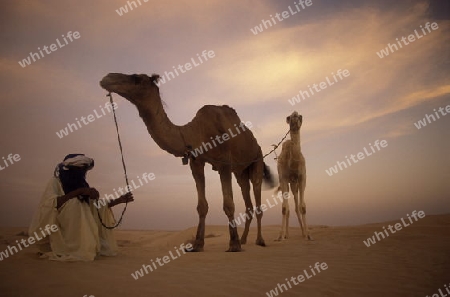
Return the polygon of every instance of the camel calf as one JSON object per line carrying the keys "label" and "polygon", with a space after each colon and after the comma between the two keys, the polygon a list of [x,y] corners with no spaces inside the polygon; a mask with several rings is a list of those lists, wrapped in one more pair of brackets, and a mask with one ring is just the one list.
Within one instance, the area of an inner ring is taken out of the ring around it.
{"label": "camel calf", "polygon": [[[304,198],[304,194],[306,183],[306,169],[304,156],[301,152],[300,141],[300,128],[302,124],[302,116],[295,111],[285,119],[290,128],[290,140],[283,141],[281,154],[277,157],[277,167],[279,178],[279,182],[280,186],[277,191],[282,191],[284,197],[288,197],[289,187],[289,185],[294,196],[295,209],[302,232],[303,237],[311,240],[307,226],[306,219],[306,206]],[[288,239],[289,235],[288,226],[289,228],[289,215],[290,215],[288,199],[283,199],[282,208],[282,224],[280,234],[278,240]]]}

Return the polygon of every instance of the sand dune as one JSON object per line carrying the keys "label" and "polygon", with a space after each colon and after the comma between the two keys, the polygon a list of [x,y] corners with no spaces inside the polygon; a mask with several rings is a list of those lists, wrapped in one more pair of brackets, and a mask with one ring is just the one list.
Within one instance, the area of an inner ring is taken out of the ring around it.
{"label": "sand dune", "polygon": [[[264,248],[254,245],[256,230],[251,230],[248,244],[244,246],[245,251],[241,253],[226,253],[228,242],[228,226],[207,226],[205,253],[176,254],[175,249],[192,238],[195,227],[179,232],[157,231],[116,231],[121,253],[118,257],[101,257],[93,262],[85,263],[61,263],[38,259],[36,246],[30,246],[0,262],[0,296],[115,296],[265,296],[279,284],[286,284],[286,280],[304,273],[304,269],[311,275],[309,266],[319,262],[326,262],[329,268],[296,285],[291,281],[292,287],[282,293],[278,291],[279,296],[431,296],[450,283],[450,215],[429,216],[369,247],[362,242],[389,224],[388,222],[358,226],[342,227],[312,226],[311,231],[315,241],[302,240],[300,228],[291,228],[291,239],[281,242],[274,242],[279,230],[279,226],[264,226],[263,234],[268,246]],[[0,252],[25,236],[18,234],[27,228],[0,228]],[[135,280],[131,274],[160,257],[169,255],[170,250],[175,257],[171,257],[169,262]]]}

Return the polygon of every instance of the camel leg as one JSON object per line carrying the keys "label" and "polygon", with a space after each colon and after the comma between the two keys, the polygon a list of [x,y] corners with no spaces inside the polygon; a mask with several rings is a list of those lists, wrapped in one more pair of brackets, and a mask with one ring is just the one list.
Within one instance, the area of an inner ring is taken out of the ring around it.
{"label": "camel leg", "polygon": [[304,197],[304,193],[306,185],[306,176],[304,173],[303,176],[300,180],[300,200],[299,211],[300,211],[303,223],[304,232],[303,236],[307,238],[308,240],[312,240],[312,238],[309,233],[306,221],[306,206]]}
{"label": "camel leg", "polygon": [[256,245],[262,246],[266,246],[265,242],[262,236],[262,217],[263,215],[261,207],[261,195],[262,179],[264,162],[257,163],[259,164],[254,164],[255,168],[252,172],[252,178],[251,178],[255,200],[256,207],[257,227],[257,234]]}
{"label": "camel leg", "polygon": [[291,182],[291,189],[293,193],[294,197],[295,208],[295,212],[297,216],[300,228],[301,228],[302,232],[302,236],[305,237],[305,231],[304,226],[303,219],[300,212],[299,201],[299,185],[297,182],[293,182],[292,184]]}
{"label": "camel leg", "polygon": [[243,233],[241,237],[241,244],[246,244],[248,234],[250,225],[253,217],[253,206],[250,195],[250,185],[249,181],[248,170],[245,170],[237,179],[239,186],[240,186],[244,201],[246,210],[245,211],[245,228]]}
{"label": "camel leg", "polygon": [[278,240],[282,240],[287,239],[286,235],[286,228],[288,224],[287,224],[289,220],[289,206],[288,199],[283,199],[288,195],[284,193],[289,193],[289,187],[288,183],[284,181],[280,181],[280,185],[282,193],[283,200],[282,205],[282,224],[280,234]]}
{"label": "camel leg", "polygon": [[205,226],[205,219],[208,212],[208,204],[205,195],[205,182],[204,167],[205,163],[200,161],[195,161],[191,160],[190,163],[191,170],[195,181],[197,190],[198,198],[198,202],[197,209],[199,216],[199,222],[195,242],[193,247],[192,252],[199,252],[203,251],[204,244]]}
{"label": "camel leg", "polygon": [[240,240],[238,234],[236,225],[234,223],[234,217],[235,207],[233,199],[232,186],[232,175],[230,166],[226,166],[219,171],[222,186],[223,200],[223,207],[224,211],[228,218],[229,222],[229,227],[230,239],[228,252],[236,252],[241,251],[241,247]]}

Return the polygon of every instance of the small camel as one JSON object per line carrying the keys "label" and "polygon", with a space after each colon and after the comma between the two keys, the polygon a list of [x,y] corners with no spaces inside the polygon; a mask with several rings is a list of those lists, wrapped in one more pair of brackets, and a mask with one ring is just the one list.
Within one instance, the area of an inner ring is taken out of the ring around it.
{"label": "small camel", "polygon": [[[183,163],[189,163],[196,185],[198,200],[197,208],[199,219],[196,237],[192,251],[203,251],[204,246],[205,220],[208,210],[208,204],[205,195],[205,180],[204,169],[205,163],[210,163],[213,169],[219,172],[222,187],[223,203],[223,209],[229,220],[229,227],[230,239],[228,251],[234,252],[241,251],[241,245],[246,243],[249,228],[253,214],[253,207],[250,195],[250,182],[252,183],[256,206],[259,210],[261,206],[261,188],[263,179],[273,186],[272,177],[268,168],[263,161],[261,149],[251,131],[242,123],[235,110],[226,105],[220,106],[207,105],[202,107],[191,121],[185,125],[179,126],[172,123],[164,110],[157,83],[160,76],[155,74],[150,77],[144,74],[127,75],[118,73],[110,73],[101,80],[100,84],[106,91],[116,93],[129,101],[136,106],[151,136],[162,149],[177,157],[183,157]],[[232,182],[232,174],[234,174],[241,189],[245,204],[247,218],[243,235],[240,241],[234,220],[235,206],[233,201]],[[265,246],[261,231],[262,212],[257,210],[257,234],[256,245]],[[206,150],[200,154],[197,149],[202,147]]]}
{"label": "small camel", "polygon": [[[282,150],[277,159],[277,168],[279,176],[279,183],[280,185],[277,191],[282,191],[282,197],[288,197],[289,185],[294,196],[295,209],[302,232],[303,237],[311,241],[311,239],[306,222],[306,206],[304,197],[304,193],[306,184],[306,169],[304,156],[301,152],[300,139],[300,128],[302,124],[302,116],[295,111],[285,119],[290,128],[290,140],[286,140],[282,145]],[[289,235],[289,215],[290,215],[288,199],[283,199],[282,208],[282,224],[280,234],[278,240],[288,239]],[[298,199],[300,196],[300,205]]]}

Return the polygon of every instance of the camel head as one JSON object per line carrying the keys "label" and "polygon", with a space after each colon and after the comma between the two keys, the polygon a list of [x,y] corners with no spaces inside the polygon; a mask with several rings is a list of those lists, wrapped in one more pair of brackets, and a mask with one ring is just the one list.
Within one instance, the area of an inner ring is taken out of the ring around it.
{"label": "camel head", "polygon": [[290,130],[294,132],[299,131],[300,128],[302,124],[302,115],[299,115],[295,110],[291,115],[286,118],[287,125],[288,123],[290,127]]}
{"label": "camel head", "polygon": [[144,74],[135,74],[129,75],[118,73],[108,73],[100,82],[100,86],[109,92],[113,92],[123,97],[132,103],[136,105],[145,98],[151,97],[151,95],[159,95],[159,89],[157,83],[160,76],[156,74],[154,74],[150,77]]}

